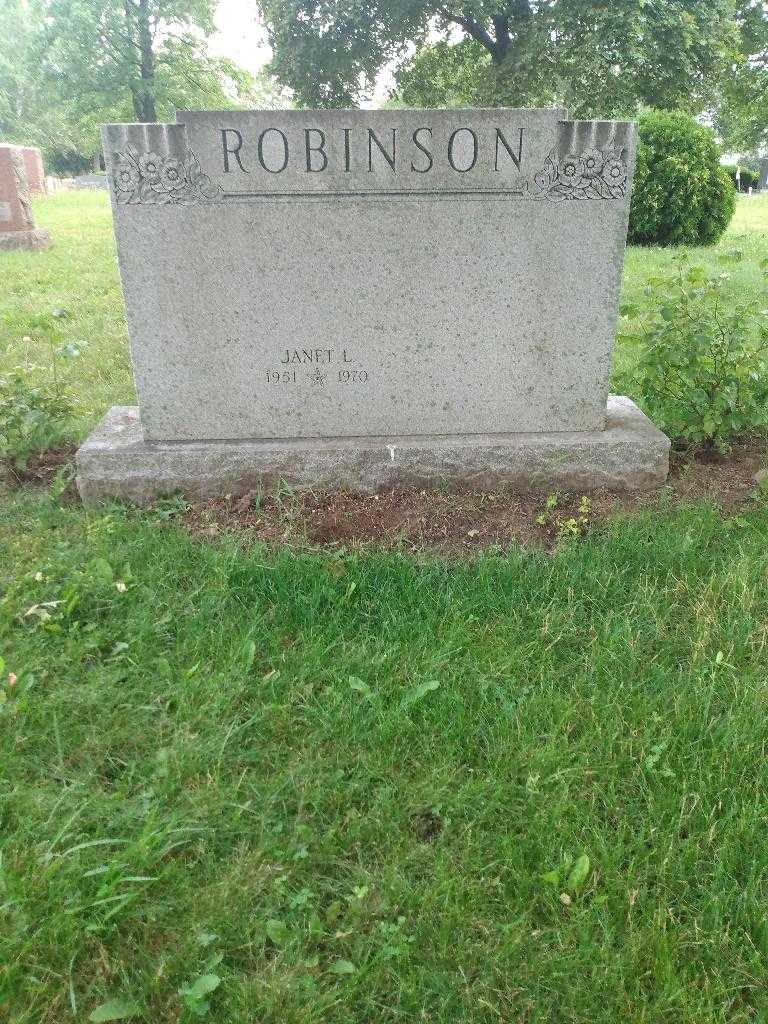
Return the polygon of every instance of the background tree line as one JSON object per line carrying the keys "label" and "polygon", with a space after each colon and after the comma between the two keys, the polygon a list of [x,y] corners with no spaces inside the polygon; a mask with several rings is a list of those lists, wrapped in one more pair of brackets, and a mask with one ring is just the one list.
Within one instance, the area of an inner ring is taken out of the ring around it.
{"label": "background tree line", "polygon": [[0,137],[39,144],[62,165],[80,162],[98,149],[98,124],[110,121],[149,121],[172,118],[175,107],[273,106],[280,102],[277,90],[287,90],[296,106],[353,107],[371,97],[376,79],[385,68],[395,75],[390,103],[411,106],[480,105],[564,105],[577,117],[630,116],[647,107],[708,116],[726,148],[747,154],[768,146],[768,0],[435,0],[255,0],[274,53],[264,76],[258,81],[233,62],[211,57],[206,43],[214,28],[215,0],[5,0],[0,7]]}
{"label": "background tree line", "polygon": [[210,56],[206,40],[213,33],[216,0],[1,0],[0,5],[0,138],[40,145],[56,170],[81,170],[100,149],[99,126],[104,123],[173,120],[175,109],[195,107],[270,106],[277,98],[266,77],[258,80],[232,61]]}
{"label": "background tree line", "polygon": [[577,117],[634,115],[642,107],[710,114],[727,147],[750,151],[768,142],[768,3],[759,0],[509,0],[263,0],[260,4],[274,54],[269,70],[280,83],[292,89],[299,106],[354,106],[370,95],[373,82],[385,66],[395,64],[395,99],[407,106],[480,105],[564,105]]}

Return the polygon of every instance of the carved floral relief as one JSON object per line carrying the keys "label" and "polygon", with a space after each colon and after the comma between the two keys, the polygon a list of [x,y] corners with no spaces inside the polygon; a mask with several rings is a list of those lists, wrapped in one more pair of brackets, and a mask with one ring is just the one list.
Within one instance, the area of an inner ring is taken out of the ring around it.
{"label": "carved floral relief", "polygon": [[555,149],[550,152],[541,171],[534,175],[532,184],[528,185],[528,194],[533,199],[555,201],[580,199],[587,200],[621,199],[625,197],[627,186],[627,168],[623,158],[624,148],[617,148],[613,137],[604,148],[589,148],[579,154],[570,153],[558,160]]}
{"label": "carved floral relief", "polygon": [[113,185],[117,202],[121,204],[177,204],[191,201],[214,200],[222,194],[221,188],[213,185],[209,176],[204,173],[196,155],[188,150],[185,161],[172,156],[163,157],[154,152],[141,153],[131,144],[127,144],[122,153],[114,154]]}
{"label": "carved floral relief", "polygon": [[[210,177],[204,173],[196,155],[189,149],[184,160],[171,156],[162,157],[155,152],[140,153],[133,144],[127,144],[122,152],[114,154],[113,187],[119,204],[176,204],[188,202],[217,200],[224,195],[222,188],[213,184]],[[580,199],[587,200],[623,199],[626,195],[628,174],[623,147],[617,147],[613,136],[603,148],[588,148],[580,153],[569,153],[559,159],[555,148],[550,151],[543,167],[526,185],[525,195],[529,199],[555,201]]]}

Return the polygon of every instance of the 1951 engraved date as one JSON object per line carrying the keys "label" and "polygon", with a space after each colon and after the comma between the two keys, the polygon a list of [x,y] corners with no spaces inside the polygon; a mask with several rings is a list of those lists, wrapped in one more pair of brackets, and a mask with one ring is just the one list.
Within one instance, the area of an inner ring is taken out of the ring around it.
{"label": "1951 engraved date", "polygon": [[268,370],[266,373],[266,382],[272,384],[284,384],[297,383],[297,375],[296,371],[284,371]]}

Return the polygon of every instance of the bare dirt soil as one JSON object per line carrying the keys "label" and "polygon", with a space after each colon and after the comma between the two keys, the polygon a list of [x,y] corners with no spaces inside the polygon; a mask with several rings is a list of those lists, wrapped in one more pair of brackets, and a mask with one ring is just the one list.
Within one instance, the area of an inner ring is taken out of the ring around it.
{"label": "bare dirt soil", "polygon": [[31,455],[28,459],[25,466],[19,467],[6,460],[0,459],[0,479],[11,486],[29,483],[44,485],[50,483],[61,468],[71,465],[76,448],[73,444],[60,448],[47,450]]}
{"label": "bare dirt soil", "polygon": [[214,537],[225,531],[239,531],[255,541],[280,544],[355,548],[360,545],[409,551],[424,549],[456,553],[512,544],[552,547],[563,537],[580,535],[612,515],[665,501],[678,502],[708,499],[732,515],[755,499],[758,488],[754,475],[768,464],[768,443],[761,440],[738,443],[728,455],[674,453],[668,485],[660,491],[648,494],[621,494],[603,491],[588,494],[558,494],[555,501],[542,494],[518,495],[501,491],[487,493],[426,490],[391,490],[368,496],[342,490],[326,493],[286,491],[268,496],[253,492],[237,498],[227,497],[189,509],[182,519],[190,531],[201,537]]}

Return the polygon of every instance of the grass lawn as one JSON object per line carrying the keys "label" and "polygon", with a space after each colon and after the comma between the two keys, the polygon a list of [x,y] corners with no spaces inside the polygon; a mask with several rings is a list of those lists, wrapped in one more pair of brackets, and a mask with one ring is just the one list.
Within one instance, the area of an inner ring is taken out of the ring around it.
{"label": "grass lawn", "polygon": [[[113,505],[89,514],[37,487],[0,494],[0,725],[0,1019],[15,1024],[85,1021],[105,1001],[118,998],[146,1024],[206,1019],[219,1024],[477,1024],[618,1022],[696,1024],[768,1021],[768,504],[760,498],[728,518],[711,505],[668,502],[617,518],[551,554],[514,548],[465,560],[370,550],[273,550],[229,535],[202,542],[180,527],[173,502],[142,512]],[[36,206],[56,242],[49,254],[0,256],[0,366],[49,361],[51,344],[90,342],[61,372],[78,398],[74,434],[81,437],[108,405],[133,398],[105,195],[59,195]],[[723,246],[768,256],[768,197],[742,201]],[[635,249],[628,253],[624,292],[631,298],[671,252]],[[617,354],[620,367],[632,363],[630,343]]]}

